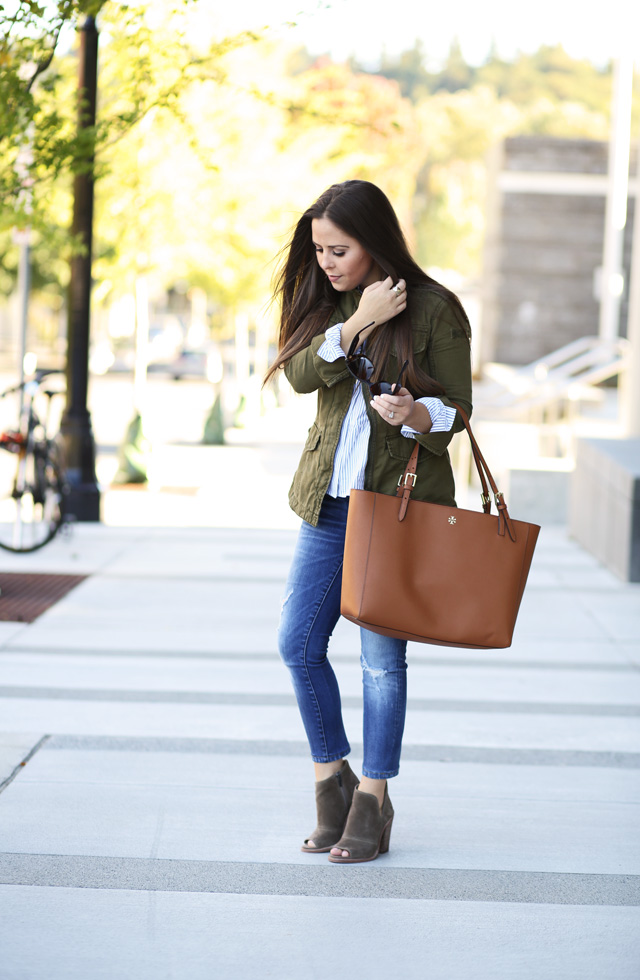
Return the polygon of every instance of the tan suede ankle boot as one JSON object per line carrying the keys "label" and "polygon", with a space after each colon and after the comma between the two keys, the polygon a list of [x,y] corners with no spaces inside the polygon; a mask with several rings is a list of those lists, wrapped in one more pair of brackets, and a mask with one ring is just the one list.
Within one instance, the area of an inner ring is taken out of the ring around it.
{"label": "tan suede ankle boot", "polygon": [[329,861],[333,863],[360,863],[375,860],[379,854],[389,851],[390,836],[394,813],[386,784],[383,802],[381,810],[376,796],[357,789],[354,793],[351,807],[342,837],[334,846],[349,853],[347,857],[330,854]]}
{"label": "tan suede ankle boot", "polygon": [[[311,853],[327,852],[335,845],[342,835],[351,805],[353,794],[358,781],[345,759],[340,770],[324,780],[315,783],[317,818],[317,827],[304,842],[301,851]],[[314,841],[315,847],[308,846],[308,840]]]}

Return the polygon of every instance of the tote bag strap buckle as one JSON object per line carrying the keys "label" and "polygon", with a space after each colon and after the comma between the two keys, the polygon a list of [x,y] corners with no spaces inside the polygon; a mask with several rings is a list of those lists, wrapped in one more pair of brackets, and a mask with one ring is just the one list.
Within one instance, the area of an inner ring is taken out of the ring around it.
{"label": "tote bag strap buckle", "polygon": [[[503,493],[499,490],[489,469],[472,432],[468,417],[460,405],[451,401],[461,417],[471,443],[472,453],[482,487],[482,508],[485,514],[489,514],[491,509],[490,489],[492,493],[498,514],[498,533],[503,537],[507,531],[512,541],[516,541],[515,530],[511,521]],[[419,444],[416,440],[416,444],[412,452],[403,475],[400,476],[396,493],[401,499],[397,520],[402,521],[405,517],[411,492],[416,483],[416,474]]]}
{"label": "tote bag strap buckle", "polygon": [[408,486],[408,481],[411,480],[410,490],[414,489],[416,484],[417,479],[417,475],[414,473],[408,473],[406,472],[400,476],[398,482],[398,487],[403,488]]}
{"label": "tote bag strap buckle", "polygon": [[416,442],[404,472],[399,478],[396,495],[401,498],[398,514],[398,520],[402,521],[405,517],[411,492],[415,487],[417,480],[417,474],[416,474],[419,444]]}

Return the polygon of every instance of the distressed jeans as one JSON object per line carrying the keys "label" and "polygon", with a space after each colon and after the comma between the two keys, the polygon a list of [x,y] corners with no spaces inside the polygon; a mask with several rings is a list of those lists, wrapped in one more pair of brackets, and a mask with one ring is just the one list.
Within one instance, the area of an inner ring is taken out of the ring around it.
{"label": "distressed jeans", "polygon": [[[309,743],[313,761],[323,763],[341,759],[351,751],[343,724],[340,693],[336,677],[327,657],[329,640],[339,617],[344,544],[349,499],[325,496],[317,527],[302,523],[287,583],[278,632],[280,654],[291,675],[298,705]],[[370,778],[390,778],[398,774],[406,710],[406,641],[383,636],[361,628],[361,664],[363,672],[363,742],[364,748],[363,775]]]}

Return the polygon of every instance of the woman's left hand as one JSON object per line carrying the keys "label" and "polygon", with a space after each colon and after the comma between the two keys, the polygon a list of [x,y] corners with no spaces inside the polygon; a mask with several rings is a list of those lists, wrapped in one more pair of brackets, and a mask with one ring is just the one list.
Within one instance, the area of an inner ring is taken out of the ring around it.
{"label": "woman's left hand", "polygon": [[405,388],[400,388],[397,394],[387,394],[374,396],[371,402],[373,408],[387,424],[394,426],[401,426],[406,425],[418,432],[424,434],[430,431],[432,424],[431,417],[426,407],[421,403],[415,401],[409,391]]}
{"label": "woman's left hand", "polygon": [[414,407],[414,400],[410,392],[405,388],[400,388],[397,394],[386,394],[374,396],[371,402],[373,409],[390,425],[399,426],[410,424],[407,420],[411,417]]}

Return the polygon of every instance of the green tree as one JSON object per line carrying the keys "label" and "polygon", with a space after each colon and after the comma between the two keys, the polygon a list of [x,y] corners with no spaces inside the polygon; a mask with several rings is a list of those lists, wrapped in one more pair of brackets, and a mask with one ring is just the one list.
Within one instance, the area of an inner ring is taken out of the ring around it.
{"label": "green tree", "polygon": [[[197,0],[154,0],[153,5],[132,5],[102,0],[64,0],[40,5],[32,0],[18,0],[9,14],[6,7],[0,10],[0,190],[3,205],[0,215],[0,290],[7,295],[14,287],[18,256],[10,234],[13,227],[32,227],[32,287],[60,293],[68,276],[67,261],[74,246],[69,234],[72,176],[83,169],[95,151],[97,186],[119,159],[113,150],[150,112],[163,112],[182,122],[181,95],[199,80],[210,79],[222,84],[224,73],[220,66],[227,53],[258,39],[251,31],[223,39],[209,33],[207,45],[193,29]],[[101,32],[98,123],[78,137],[76,125],[77,88],[75,31],[87,15],[98,15]],[[31,162],[21,170],[16,164],[27,146]],[[195,136],[183,127],[179,141],[193,142]]]}
{"label": "green tree", "polygon": [[[206,81],[182,93],[179,117],[160,108],[146,115],[144,121],[105,152],[106,172],[98,187],[97,238],[95,276],[110,286],[100,291],[107,303],[112,295],[132,289],[132,279],[144,268],[166,287],[179,279],[204,288],[212,300],[232,313],[239,308],[259,309],[268,294],[274,249],[285,239],[298,212],[328,184],[353,176],[382,180],[403,211],[409,228],[418,152],[417,130],[411,104],[400,96],[397,85],[385,79],[352,73],[347,67],[320,63],[292,77],[287,74],[288,48],[265,42],[229,53],[221,62],[225,82]],[[103,68],[107,77],[120,71],[119,58]]]}
{"label": "green tree", "polygon": [[[53,181],[84,169],[95,150],[98,176],[102,173],[100,161],[105,149],[121,138],[154,107],[180,113],[180,95],[196,81],[205,78],[221,80],[220,61],[228,51],[257,39],[258,35],[248,31],[227,39],[212,38],[205,47],[189,26],[198,0],[157,0],[152,4],[129,5],[108,0],[63,0],[40,4],[33,0],[16,0],[13,12],[0,14],[0,151],[0,193],[3,205],[0,228],[28,223],[45,231],[49,226],[48,198]],[[78,136],[75,124],[74,54],[60,42],[64,37],[68,44],[83,18],[100,14],[101,63],[120,57],[123,69],[118,77],[109,79],[101,94],[98,126]],[[32,188],[29,215],[25,214],[24,176],[16,168],[16,158],[27,140],[33,157],[26,176]],[[153,25],[151,15],[162,22],[163,30]]]}
{"label": "green tree", "polygon": [[[52,4],[40,4],[32,0],[19,0],[9,11],[3,6],[0,17],[0,191],[3,207],[0,217],[0,229],[16,225],[41,225],[43,199],[52,179],[65,172],[83,166],[92,149],[94,134],[90,131],[82,141],[78,139],[73,125],[75,104],[68,106],[61,94],[67,95],[55,55],[62,35],[81,18],[98,12],[105,0],[60,0]],[[30,163],[24,168],[19,167],[18,158],[26,144],[29,148]]]}
{"label": "green tree", "polygon": [[433,91],[435,76],[427,70],[425,63],[426,57],[424,46],[420,40],[416,39],[412,48],[402,52],[398,56],[390,57],[384,53],[381,58],[380,69],[380,74],[398,82],[402,95],[416,102],[420,101]]}
{"label": "green tree", "polygon": [[[420,164],[416,181],[413,212],[419,260],[425,265],[452,266],[467,274],[478,273],[483,236],[486,181],[485,155],[490,146],[507,135],[533,134],[600,139],[608,138],[611,82],[610,68],[600,69],[585,61],[571,58],[561,46],[543,46],[533,54],[520,53],[510,60],[501,58],[494,43],[485,64],[477,67],[466,65],[458,42],[453,41],[445,64],[439,72],[427,70],[424,52],[417,46],[394,58],[382,57],[379,72],[387,77],[398,79],[405,93],[415,103],[420,132]],[[422,89],[404,79],[402,67],[410,66],[409,80],[420,78]],[[636,99],[636,116],[640,108]]]}
{"label": "green tree", "polygon": [[447,58],[442,70],[437,76],[435,84],[435,90],[442,89],[453,92],[463,89],[469,88],[473,80],[473,71],[464,58],[459,40],[457,37],[452,40]]}

